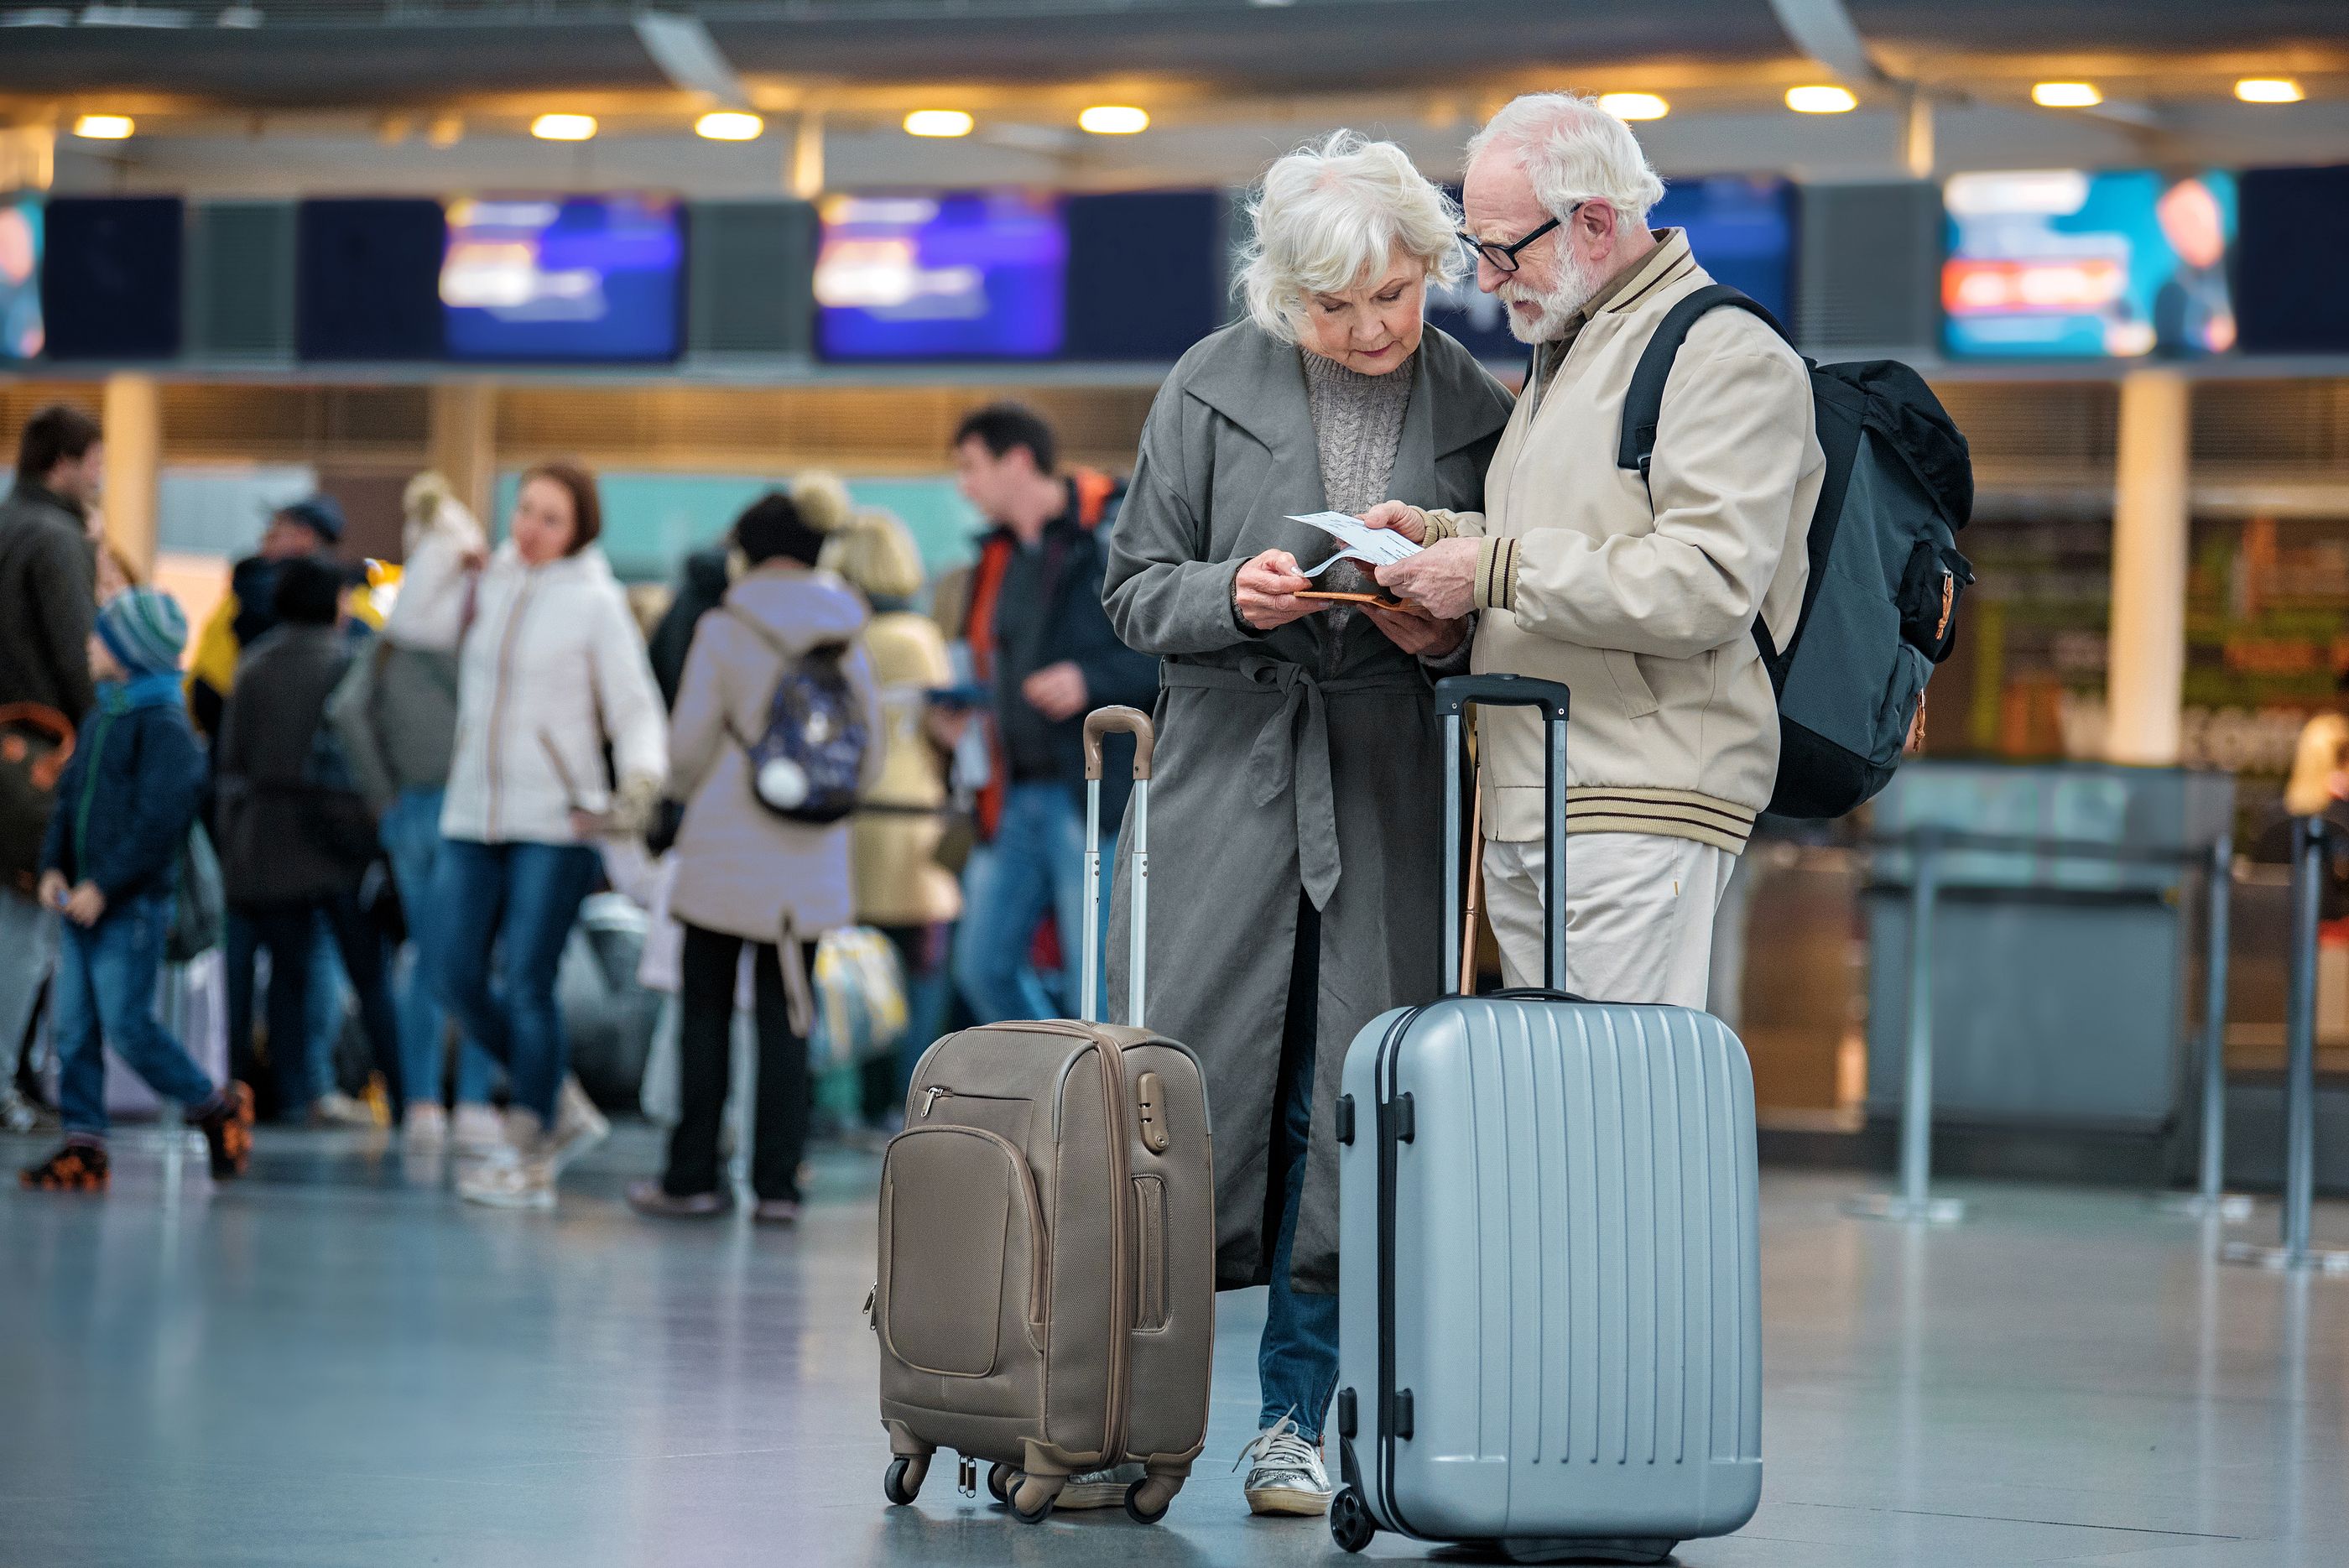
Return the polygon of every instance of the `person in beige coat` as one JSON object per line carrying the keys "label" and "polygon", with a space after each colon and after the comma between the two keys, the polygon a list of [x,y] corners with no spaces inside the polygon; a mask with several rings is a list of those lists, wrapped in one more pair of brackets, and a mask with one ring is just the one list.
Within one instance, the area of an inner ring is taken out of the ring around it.
{"label": "person in beige coat", "polygon": [[947,995],[948,937],[964,907],[960,884],[938,861],[947,799],[947,754],[930,732],[931,693],[953,684],[954,671],[938,622],[911,607],[923,584],[922,562],[916,542],[902,522],[885,511],[861,512],[827,546],[823,562],[864,598],[874,613],[863,639],[881,694],[884,720],[881,770],[852,821],[852,858],[857,920],[878,929],[895,949],[906,981],[907,1023],[895,1050],[865,1064],[860,1106],[868,1124],[882,1128],[902,1106],[914,1063],[940,1031]]}
{"label": "person in beige coat", "polygon": [[670,723],[668,798],[684,804],[669,912],[685,927],[680,966],[680,1100],[664,1177],[632,1187],[628,1199],[643,1213],[667,1217],[720,1214],[732,1203],[720,1183],[719,1141],[729,1081],[730,1033],[741,950],[750,946],[760,1057],[751,1172],[758,1220],[788,1224],[796,1219],[808,1108],[808,974],[817,937],[854,919],[848,821],[812,826],[780,817],[754,797],[747,748],[765,732],[774,687],[794,662],[824,646],[849,645],[843,666],[875,742],[865,753],[862,785],[869,789],[883,765],[881,696],[859,639],[868,619],[865,605],[833,575],[814,571],[825,536],[793,497],[773,492],[754,504],[736,524],[735,541],[749,567],[696,628]]}
{"label": "person in beige coat", "polygon": [[[1711,282],[1680,231],[1650,232],[1643,220],[1662,190],[1627,125],[1583,98],[1540,93],[1507,105],[1470,144],[1463,204],[1480,287],[1506,302],[1511,330],[1536,350],[1530,376],[1486,474],[1484,511],[1455,513],[1388,502],[1365,515],[1430,547],[1379,573],[1381,583],[1443,619],[1477,614],[1472,669],[1548,678],[1569,686],[1568,989],[1598,1001],[1703,1005],[1714,908],[1775,779],[1779,733],[1775,694],[1753,633],[1758,617],[1783,647],[1798,616],[1808,564],[1803,544],[1824,472],[1806,366],[1764,323],[1739,310],[1701,317],[1681,348],[1665,391],[1651,472],[1619,469],[1615,459],[1624,397],[1642,348],[1671,305]],[[1509,984],[1538,984],[1542,974],[1543,740],[1535,711],[1511,707],[1480,713],[1486,897]]]}

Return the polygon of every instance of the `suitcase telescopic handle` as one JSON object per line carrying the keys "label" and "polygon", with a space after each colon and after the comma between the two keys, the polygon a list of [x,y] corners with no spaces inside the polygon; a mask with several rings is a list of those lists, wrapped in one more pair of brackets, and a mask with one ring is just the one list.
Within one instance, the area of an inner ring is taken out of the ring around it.
{"label": "suitcase telescopic handle", "polygon": [[1081,946],[1081,971],[1079,992],[1081,1020],[1098,1022],[1101,951],[1100,894],[1103,870],[1100,850],[1103,737],[1110,732],[1131,732],[1134,737],[1133,815],[1130,851],[1133,869],[1130,886],[1129,1001],[1127,1023],[1142,1027],[1145,989],[1148,790],[1154,748],[1154,730],[1150,717],[1130,706],[1111,706],[1089,713],[1082,729],[1087,796],[1086,825],[1086,917]]}
{"label": "suitcase telescopic handle", "polygon": [[1452,981],[1451,966],[1462,950],[1465,869],[1464,852],[1481,853],[1481,846],[1467,847],[1463,828],[1462,765],[1464,708],[1471,702],[1495,706],[1530,706],[1540,710],[1545,722],[1545,988],[1560,992],[1566,989],[1566,734],[1570,705],[1570,690],[1561,683],[1510,674],[1490,673],[1443,678],[1433,691],[1444,727],[1445,768],[1444,951],[1446,985]]}

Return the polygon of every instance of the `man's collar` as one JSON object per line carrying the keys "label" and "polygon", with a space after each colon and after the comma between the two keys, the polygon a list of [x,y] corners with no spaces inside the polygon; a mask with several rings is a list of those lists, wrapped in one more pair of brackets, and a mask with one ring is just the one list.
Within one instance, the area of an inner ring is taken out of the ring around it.
{"label": "man's collar", "polygon": [[88,514],[83,505],[50,489],[39,481],[20,475],[16,482],[16,493],[45,503],[66,512],[77,518],[86,520]]}

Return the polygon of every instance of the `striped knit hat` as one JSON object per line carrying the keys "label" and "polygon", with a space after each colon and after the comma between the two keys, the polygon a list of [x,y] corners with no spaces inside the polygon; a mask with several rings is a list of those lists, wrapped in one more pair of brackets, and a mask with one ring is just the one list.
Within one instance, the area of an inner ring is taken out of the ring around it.
{"label": "striped knit hat", "polygon": [[96,632],[118,662],[133,677],[176,670],[189,633],[182,608],[170,594],[157,589],[134,587],[119,593],[97,612]]}

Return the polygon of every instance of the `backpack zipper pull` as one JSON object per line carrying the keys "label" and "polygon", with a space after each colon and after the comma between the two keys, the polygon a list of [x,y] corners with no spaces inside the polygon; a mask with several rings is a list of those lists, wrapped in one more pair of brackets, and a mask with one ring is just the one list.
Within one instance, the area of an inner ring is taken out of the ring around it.
{"label": "backpack zipper pull", "polygon": [[952,1089],[943,1086],[932,1086],[926,1091],[921,1114],[922,1118],[926,1119],[930,1116],[937,1099],[942,1096],[951,1096],[953,1093]]}

